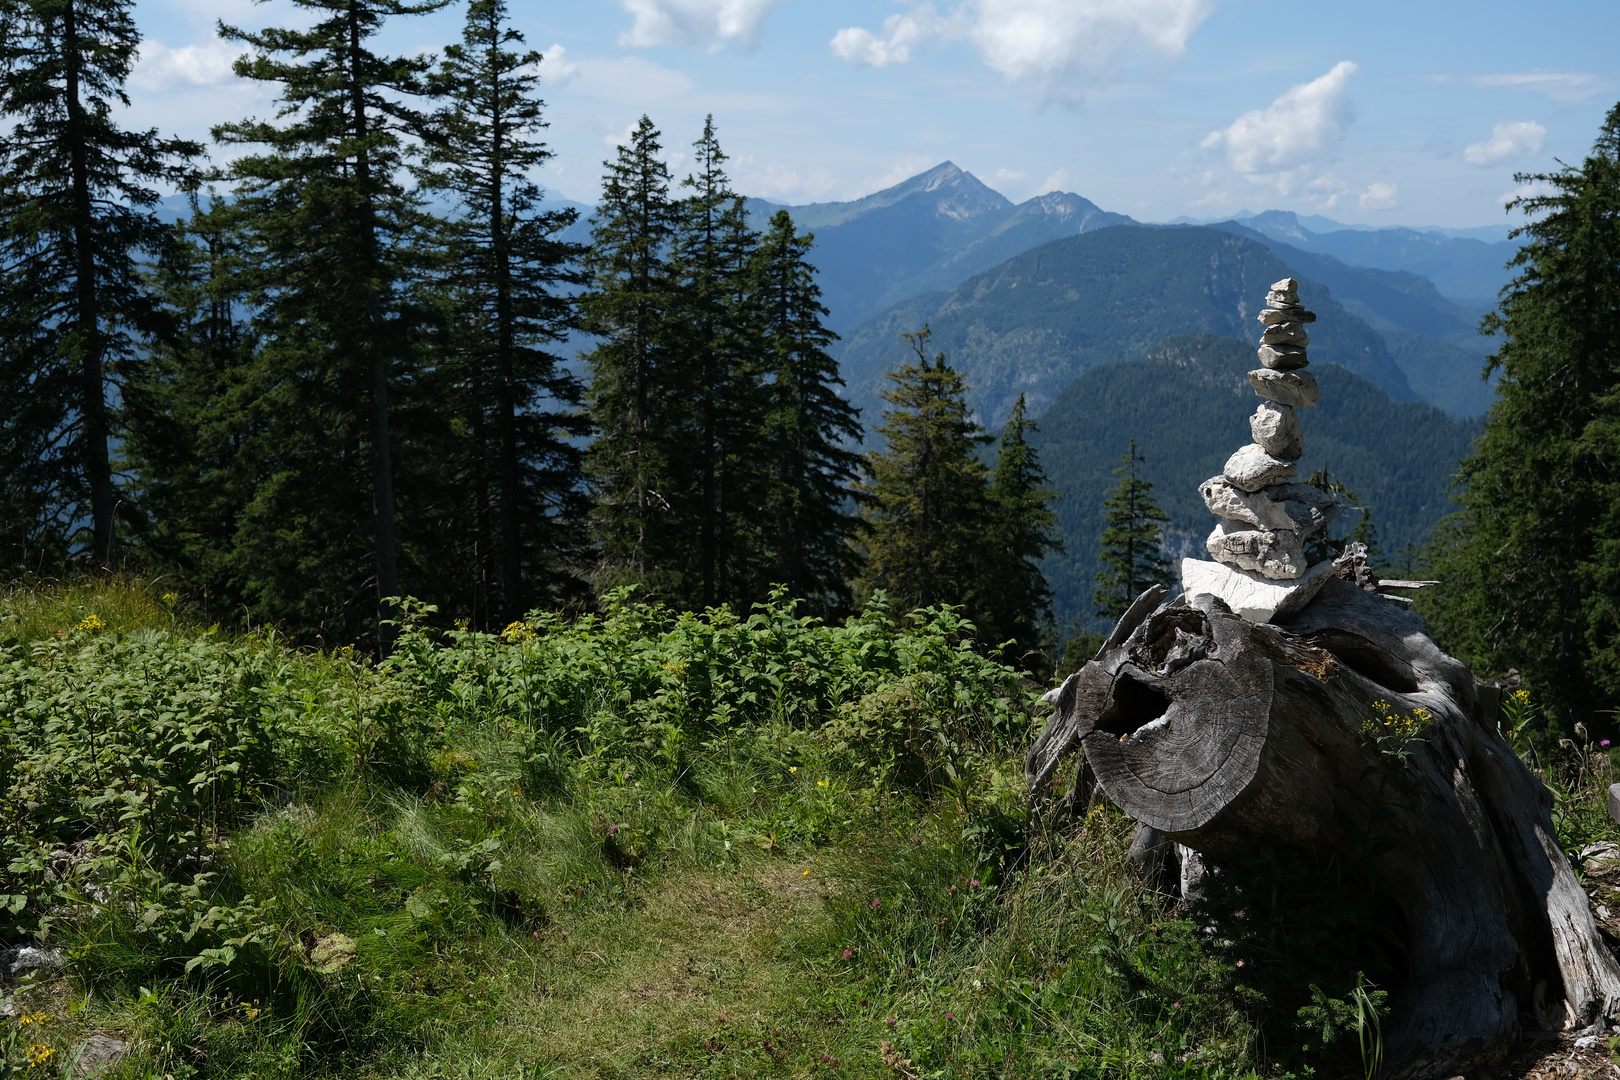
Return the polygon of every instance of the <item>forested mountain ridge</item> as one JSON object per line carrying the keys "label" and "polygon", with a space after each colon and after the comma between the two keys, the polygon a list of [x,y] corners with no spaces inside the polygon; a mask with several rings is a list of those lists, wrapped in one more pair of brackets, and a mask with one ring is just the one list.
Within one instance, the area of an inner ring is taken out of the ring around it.
{"label": "forested mountain ridge", "polygon": [[[1257,402],[1245,373],[1256,364],[1252,344],[1208,334],[1166,337],[1137,359],[1089,368],[1060,392],[1039,420],[1039,431],[1031,437],[1052,485],[1063,496],[1054,504],[1066,552],[1043,563],[1060,621],[1078,613],[1089,618],[1104,493],[1118,481],[1113,473],[1132,438],[1146,457],[1143,476],[1154,484],[1153,497],[1170,516],[1163,537],[1174,554],[1204,557],[1203,541],[1213,522],[1196,488],[1203,479],[1218,474],[1227,458],[1248,436],[1247,420]],[[1356,493],[1360,504],[1370,507],[1384,552],[1398,559],[1407,546],[1424,542],[1437,521],[1450,510],[1450,483],[1459,461],[1482,428],[1480,421],[1452,418],[1422,401],[1394,401],[1376,385],[1331,361],[1312,363],[1323,394],[1319,407],[1301,412],[1308,452],[1299,464],[1301,478],[1322,466]],[[1335,525],[1335,536],[1346,534],[1358,521],[1354,514]]]}
{"label": "forested mountain ridge", "polygon": [[852,400],[871,417],[884,375],[901,361],[905,347],[900,334],[928,324],[935,342],[970,379],[970,401],[988,428],[1003,423],[1018,395],[1025,395],[1031,414],[1040,416],[1074,377],[1099,364],[1134,358],[1168,335],[1199,332],[1240,339],[1259,336],[1255,317],[1268,284],[1285,276],[1302,277],[1301,295],[1320,318],[1311,328],[1313,358],[1340,364],[1377,384],[1398,401],[1416,397],[1376,331],[1337,302],[1322,285],[1295,272],[1260,242],[1217,229],[1116,226],[1052,242],[1020,255],[946,293],[925,294],[893,307],[848,335],[837,351]]}

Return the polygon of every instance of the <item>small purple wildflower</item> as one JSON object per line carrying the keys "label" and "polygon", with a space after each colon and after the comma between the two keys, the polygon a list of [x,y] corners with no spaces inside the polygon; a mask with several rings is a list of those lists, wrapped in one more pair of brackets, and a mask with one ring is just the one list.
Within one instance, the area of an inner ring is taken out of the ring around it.
{"label": "small purple wildflower", "polygon": [[957,886],[953,882],[948,888],[947,893],[953,893],[957,890]]}
{"label": "small purple wildflower", "polygon": [[885,1023],[887,1028],[892,1029],[896,1023],[896,1018],[892,1017],[887,1017]]}
{"label": "small purple wildflower", "polygon": [[973,879],[969,885],[970,890],[980,888],[980,883],[978,879]]}
{"label": "small purple wildflower", "polygon": [[947,1012],[945,1015],[945,1019],[948,1021],[955,1021],[954,1013]]}
{"label": "small purple wildflower", "polygon": [[880,907],[880,899],[873,899],[871,903],[872,908],[876,909]]}
{"label": "small purple wildflower", "polygon": [[853,955],[853,951],[849,948],[845,948],[842,953],[842,958],[846,960],[850,959]]}

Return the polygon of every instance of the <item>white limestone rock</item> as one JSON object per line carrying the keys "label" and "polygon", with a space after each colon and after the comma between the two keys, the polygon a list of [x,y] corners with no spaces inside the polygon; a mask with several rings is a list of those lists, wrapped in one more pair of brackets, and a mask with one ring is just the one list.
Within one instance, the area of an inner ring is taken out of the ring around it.
{"label": "white limestone rock", "polygon": [[1304,445],[1300,422],[1293,407],[1270,401],[1263,401],[1250,419],[1250,427],[1253,440],[1264,452],[1273,457],[1289,460],[1296,460],[1303,455]]}
{"label": "white limestone rock", "polygon": [[1298,578],[1307,569],[1300,534],[1294,531],[1251,528],[1243,523],[1221,520],[1206,540],[1206,548],[1217,561],[1255,572],[1273,580]]}
{"label": "white limestone rock", "polygon": [[1288,482],[1294,479],[1297,474],[1297,466],[1295,462],[1271,456],[1261,447],[1252,443],[1243,447],[1229,457],[1223,469],[1223,477],[1235,487],[1247,492],[1256,491],[1269,485]]}
{"label": "white limestone rock", "polygon": [[1263,344],[1258,350],[1257,355],[1262,365],[1266,368],[1273,370],[1287,371],[1300,369],[1308,365],[1307,350],[1301,346],[1291,345],[1275,345]]}
{"label": "white limestone rock", "polygon": [[1223,475],[1205,481],[1199,489],[1208,509],[1218,517],[1250,526],[1276,531],[1289,531],[1304,534],[1320,528],[1339,516],[1343,507],[1333,496],[1309,484],[1281,484],[1261,489],[1256,492],[1246,492],[1230,484]]}
{"label": "white limestone rock", "polygon": [[1308,408],[1313,408],[1319,402],[1320,392],[1314,376],[1305,371],[1278,371],[1262,368],[1248,372],[1250,384],[1261,397],[1286,405]]}
{"label": "white limestone rock", "polygon": [[1261,623],[1289,617],[1304,608],[1333,574],[1332,560],[1325,560],[1310,567],[1299,578],[1283,581],[1268,579],[1261,575],[1206,560],[1187,558],[1181,564],[1183,590],[1189,595],[1201,593],[1217,596],[1235,613],[1253,623]]}
{"label": "white limestone rock", "polygon": [[1284,508],[1284,513],[1295,523],[1294,527],[1306,532],[1312,531],[1336,519],[1347,507],[1337,496],[1308,483],[1288,483],[1271,486],[1259,492]]}
{"label": "white limestone rock", "polygon": [[1297,307],[1299,303],[1299,298],[1296,292],[1281,292],[1273,290],[1267,293],[1265,300],[1268,307]]}
{"label": "white limestone rock", "polygon": [[1296,304],[1270,306],[1261,310],[1256,319],[1266,326],[1271,326],[1294,322],[1305,324],[1312,323],[1318,319],[1315,313],[1304,309]]}
{"label": "white limestone rock", "polygon": [[1308,346],[1310,340],[1302,321],[1285,321],[1266,325],[1260,343],[1268,345],[1285,345]]}
{"label": "white limestone rock", "polygon": [[1278,280],[1269,286],[1269,291],[1274,292],[1288,292],[1293,293],[1298,291],[1298,280],[1291,277]]}

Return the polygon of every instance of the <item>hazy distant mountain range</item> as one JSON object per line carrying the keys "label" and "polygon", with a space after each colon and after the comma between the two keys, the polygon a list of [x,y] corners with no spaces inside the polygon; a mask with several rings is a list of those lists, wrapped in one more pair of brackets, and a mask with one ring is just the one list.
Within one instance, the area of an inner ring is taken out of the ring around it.
{"label": "hazy distant mountain range", "polygon": [[1414,272],[1430,279],[1439,292],[1450,298],[1489,304],[1512,276],[1506,265],[1518,249],[1516,244],[1506,239],[1507,226],[1468,231],[1484,235],[1458,236],[1401,227],[1374,229],[1341,227],[1333,231],[1312,230],[1293,212],[1269,211],[1234,222],[1246,228],[1297,249],[1334,256],[1349,264],[1371,268]]}
{"label": "hazy distant mountain range", "polygon": [[[868,366],[901,357],[898,334],[936,316],[934,302],[960,309],[965,283],[994,277],[995,269],[1048,243],[1117,227],[1178,233],[1201,228],[1187,225],[1143,225],[1070,193],[1050,193],[1016,205],[949,161],[901,183],[856,201],[787,207],[798,226],[817,236],[811,259],[818,266],[831,326],[848,339],[840,352],[857,399],[868,405],[874,391],[855,388]],[[1319,284],[1382,345],[1355,331],[1359,353],[1337,358],[1401,399],[1414,396],[1459,416],[1482,415],[1492,391],[1479,377],[1492,344],[1477,334],[1478,321],[1510,274],[1504,267],[1516,248],[1500,238],[1507,227],[1461,230],[1346,227],[1324,218],[1269,211],[1207,226],[1254,240],[1271,251],[1283,271]],[[1198,322],[1139,326],[1131,332],[1081,340],[1039,320],[1054,317],[1071,327],[1105,315],[1082,296],[1079,311],[1061,305],[1036,313],[1020,302],[1017,317],[1037,320],[1013,327],[1010,313],[985,318],[1002,326],[992,358],[972,344],[973,355],[951,355],[995,404],[987,418],[1002,416],[1012,400],[999,391],[1009,365],[1020,366],[1020,379],[1039,383],[1034,395],[1057,393],[1051,380],[1124,355],[1169,333],[1209,331],[1249,338],[1254,328],[1227,322],[1218,328]],[[1106,272],[1139,281],[1160,273],[1168,280],[1191,280],[1152,260],[1182,257],[1179,243],[1132,243],[1108,256],[1116,260]],[[1025,362],[1014,355],[1010,333],[1046,343]],[[1078,352],[1072,362],[1054,363],[1052,350],[1060,340]],[[756,214],[774,212],[778,204],[749,200]],[[1191,296],[1173,306],[1188,314],[1202,302]],[[1005,299],[979,297],[974,304],[981,312]]]}
{"label": "hazy distant mountain range", "polygon": [[[1059,238],[1133,221],[1127,216],[1105,212],[1082,196],[1052,192],[1016,205],[949,161],[900,184],[856,201],[788,207],[798,228],[813,231],[816,239],[812,260],[818,268],[831,328],[843,333],[894,304],[925,291],[947,289],[1018,254]],[[766,217],[781,206],[752,198],[748,204],[751,212]]]}

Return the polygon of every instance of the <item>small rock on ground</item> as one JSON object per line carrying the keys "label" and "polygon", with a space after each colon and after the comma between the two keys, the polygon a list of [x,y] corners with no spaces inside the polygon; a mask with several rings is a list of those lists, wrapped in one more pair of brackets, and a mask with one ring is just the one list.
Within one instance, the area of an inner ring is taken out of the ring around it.
{"label": "small rock on ground", "polygon": [[86,1040],[77,1052],[75,1075],[81,1077],[91,1077],[100,1076],[120,1061],[128,1054],[129,1046],[126,1042],[103,1035],[95,1035]]}

